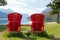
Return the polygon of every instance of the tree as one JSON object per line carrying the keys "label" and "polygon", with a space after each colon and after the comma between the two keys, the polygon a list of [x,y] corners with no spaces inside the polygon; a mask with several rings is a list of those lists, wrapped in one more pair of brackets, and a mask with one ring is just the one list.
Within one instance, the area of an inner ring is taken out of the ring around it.
{"label": "tree", "polygon": [[57,14],[57,23],[59,23],[59,19],[60,7],[60,0],[53,0],[52,2],[47,5],[47,7],[51,7],[51,9],[52,9],[50,13],[51,13],[51,15]]}
{"label": "tree", "polygon": [[0,6],[3,6],[7,4],[6,0],[0,0]]}

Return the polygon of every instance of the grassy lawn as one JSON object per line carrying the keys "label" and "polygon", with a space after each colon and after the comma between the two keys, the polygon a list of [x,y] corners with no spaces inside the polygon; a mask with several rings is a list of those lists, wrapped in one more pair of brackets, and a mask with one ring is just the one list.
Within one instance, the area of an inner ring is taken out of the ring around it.
{"label": "grassy lawn", "polygon": [[30,37],[28,37],[24,34],[28,32],[25,31],[31,31],[31,27],[29,26],[22,26],[21,28],[22,34],[23,32],[24,37],[20,38],[22,37],[8,37],[4,36],[4,33],[7,34],[5,33],[6,31],[6,26],[0,25],[0,32],[2,32],[3,34],[0,35],[0,40],[60,40],[60,24],[45,24],[45,34],[43,36],[42,34],[36,35],[30,35]]}

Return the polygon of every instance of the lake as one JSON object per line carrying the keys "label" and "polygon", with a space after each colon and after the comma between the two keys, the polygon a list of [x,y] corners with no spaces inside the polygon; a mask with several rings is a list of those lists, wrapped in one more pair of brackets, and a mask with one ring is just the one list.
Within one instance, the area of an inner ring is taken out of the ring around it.
{"label": "lake", "polygon": [[[8,23],[8,19],[6,18],[0,18],[0,25],[4,25]],[[21,24],[30,24],[31,22],[26,18],[22,18]]]}

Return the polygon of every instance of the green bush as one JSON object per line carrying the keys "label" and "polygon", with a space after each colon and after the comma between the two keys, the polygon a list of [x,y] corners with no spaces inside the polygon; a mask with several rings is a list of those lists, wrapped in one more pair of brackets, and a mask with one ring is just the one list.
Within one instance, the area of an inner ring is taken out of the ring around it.
{"label": "green bush", "polygon": [[4,37],[24,37],[23,33],[21,32],[10,32],[10,33],[7,31],[6,30],[3,34]]}
{"label": "green bush", "polygon": [[31,33],[30,31],[25,34],[26,35],[28,36],[26,37],[30,37]]}
{"label": "green bush", "polygon": [[36,36],[43,36],[44,34],[40,32],[36,31],[36,33],[35,31],[33,35]]}

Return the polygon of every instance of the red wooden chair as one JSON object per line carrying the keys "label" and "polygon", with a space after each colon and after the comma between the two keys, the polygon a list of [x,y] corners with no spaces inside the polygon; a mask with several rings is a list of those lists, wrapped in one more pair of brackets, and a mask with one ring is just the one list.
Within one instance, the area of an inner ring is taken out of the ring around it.
{"label": "red wooden chair", "polygon": [[8,23],[7,28],[9,32],[19,32],[20,30],[21,23],[22,15],[18,13],[12,13],[8,14]]}
{"label": "red wooden chair", "polygon": [[46,17],[42,14],[32,14],[34,15],[30,15],[32,16],[30,17],[32,22],[31,29],[32,33],[34,33],[36,31],[43,33],[44,31],[44,17]]}

